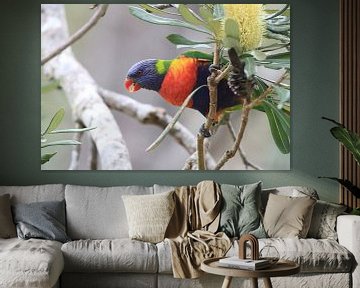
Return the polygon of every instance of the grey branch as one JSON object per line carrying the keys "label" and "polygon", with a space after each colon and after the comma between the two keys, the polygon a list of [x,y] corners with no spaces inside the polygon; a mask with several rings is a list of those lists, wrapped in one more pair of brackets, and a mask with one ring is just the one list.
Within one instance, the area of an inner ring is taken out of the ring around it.
{"label": "grey branch", "polygon": [[69,38],[61,44],[41,60],[41,65],[43,65],[53,58],[59,54],[68,47],[70,46],[78,40],[87,33],[90,29],[96,25],[100,18],[104,16],[106,12],[109,5],[107,4],[102,4],[99,6],[97,6],[93,9],[97,9],[93,15],[87,23],[83,26]]}
{"label": "grey branch", "polygon": [[[97,91],[97,85],[94,80],[88,72],[77,60],[74,56],[70,47],[43,66],[43,70],[45,74],[59,81],[67,97],[75,118],[80,120],[87,127],[96,127],[96,129],[90,131],[91,138],[95,142],[99,156],[101,168],[104,170],[127,170],[132,169],[128,150],[119,127],[110,110],[103,101]],[[68,39],[69,35],[63,4],[42,4],[41,9],[41,55],[48,55]]]}
{"label": "grey branch", "polygon": [[[111,91],[102,88],[98,88],[99,94],[103,97],[104,101],[110,108],[123,112],[123,113],[136,119],[141,123],[146,124],[152,124],[164,128],[171,122],[172,118],[164,109],[147,104],[142,103],[135,100],[127,96]],[[190,154],[194,153],[196,149],[195,136],[184,126],[181,123],[177,122],[173,128],[169,133],[180,145],[184,147],[186,151]]]}
{"label": "grey branch", "polygon": [[[249,161],[246,156],[240,144],[239,147],[238,151],[241,158],[244,164],[246,169],[248,169],[248,167],[250,167],[256,170],[262,170],[261,167],[258,166]],[[233,141],[236,141],[236,134],[233,126],[229,119],[226,124],[232,137]]]}
{"label": "grey branch", "polygon": [[[67,169],[70,170],[77,170],[79,166],[79,161],[81,149],[81,145],[74,145],[71,155],[71,159],[69,168]],[[81,142],[82,142],[83,134],[84,133],[79,132],[77,134],[76,132],[73,139],[76,141]],[[84,126],[80,121],[76,121],[75,126],[75,128],[82,129],[80,128],[84,128]]]}

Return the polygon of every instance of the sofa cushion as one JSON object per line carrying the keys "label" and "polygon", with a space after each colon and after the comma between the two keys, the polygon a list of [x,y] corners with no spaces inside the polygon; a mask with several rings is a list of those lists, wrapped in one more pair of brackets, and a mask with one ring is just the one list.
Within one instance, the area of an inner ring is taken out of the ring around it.
{"label": "sofa cushion", "polygon": [[[324,239],[315,239],[307,238],[309,239],[289,238],[268,238],[264,239],[259,239],[259,251],[265,246],[272,246],[276,248],[275,252],[274,250],[267,250],[276,253],[277,249],[280,259],[285,259],[293,261],[300,265],[302,273],[331,273],[350,272],[354,264],[354,259],[352,254],[343,246],[334,240]],[[238,254],[238,242],[234,242],[234,243],[230,250],[228,251],[227,256],[233,256]],[[250,248],[247,252],[250,257]],[[272,257],[277,255],[268,255]]]}
{"label": "sofa cushion", "polygon": [[65,272],[120,272],[143,273],[155,273],[158,267],[156,246],[150,243],[127,239],[107,239],[103,240],[81,240],[68,242],[63,245],[61,249],[63,253],[65,262]]}
{"label": "sofa cushion", "polygon": [[131,186],[107,187],[103,188],[90,186],[86,186],[66,185],[65,190],[67,225],[67,230],[68,234],[71,239],[105,239],[128,238],[128,228],[125,210],[122,199],[122,195],[132,195],[153,194],[153,187]]}
{"label": "sofa cushion", "polygon": [[53,287],[57,281],[64,267],[64,262],[61,250],[61,243],[54,241],[36,239],[24,240],[16,238],[10,239],[0,239],[0,287],[4,287],[21,288],[25,287],[29,288],[36,287]]}
{"label": "sofa cushion", "polygon": [[0,195],[6,194],[10,194],[11,204],[22,203],[27,203],[45,201],[59,201],[64,200],[64,185],[60,184],[49,184],[45,185],[20,186],[0,186]]}
{"label": "sofa cushion", "polygon": [[218,231],[225,232],[228,237],[239,237],[244,234],[250,233],[259,238],[264,238],[266,235],[260,216],[260,204],[261,182],[242,186],[223,184],[221,185],[222,199],[222,203],[220,215],[220,223]]}
{"label": "sofa cushion", "polygon": [[8,194],[5,194],[0,196],[0,238],[9,238],[16,237],[16,231],[11,211],[10,198]]}
{"label": "sofa cushion", "polygon": [[175,201],[173,195],[174,191],[167,192],[154,195],[124,195],[123,198],[129,229],[129,238],[154,243],[161,242],[164,238],[165,233],[170,220],[173,214],[175,206]]}
{"label": "sofa cushion", "polygon": [[14,220],[16,224],[17,231],[19,238],[26,239],[35,238],[51,240],[55,240],[61,242],[69,241],[71,239],[66,235],[65,220],[65,200],[60,201],[51,201],[28,203],[29,204],[19,203],[14,205],[13,208]]}
{"label": "sofa cushion", "polygon": [[315,199],[319,199],[319,197],[315,189],[309,187],[299,186],[283,186],[285,187],[280,187],[264,189],[262,190],[261,197],[262,211],[264,214],[267,203],[270,194],[293,197],[304,197],[308,196]]}
{"label": "sofa cushion", "polygon": [[315,204],[310,227],[307,237],[311,238],[322,239],[328,239],[337,240],[336,221],[338,216],[346,211],[347,207],[343,205],[340,205],[319,200]]}
{"label": "sofa cushion", "polygon": [[308,197],[294,197],[282,196],[274,194],[270,194],[266,208],[263,222],[266,232],[269,237],[280,237],[284,238],[293,237],[298,237],[305,238],[309,229],[313,210],[316,200],[307,196]]}

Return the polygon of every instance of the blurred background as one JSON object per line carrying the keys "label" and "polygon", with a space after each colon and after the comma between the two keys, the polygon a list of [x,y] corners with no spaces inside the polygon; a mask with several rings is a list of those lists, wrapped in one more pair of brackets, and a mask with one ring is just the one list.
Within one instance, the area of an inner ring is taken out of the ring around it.
{"label": "blurred background", "polygon": [[[174,27],[156,25],[144,22],[130,15],[126,4],[112,4],[105,15],[94,28],[72,46],[73,51],[78,61],[82,64],[101,87],[132,97],[141,102],[164,108],[170,115],[174,115],[178,108],[166,103],[156,92],[142,89],[135,93],[129,94],[124,87],[123,82],[128,70],[135,63],[146,58],[173,59],[185,49],[178,49],[166,39],[167,34],[176,33],[194,40],[200,39],[201,34],[185,29]],[[144,125],[132,118],[115,111],[113,111],[115,117],[126,141],[134,170],[181,170],[189,154],[170,137],[166,138],[157,149],[147,153],[145,149],[161,134],[161,128],[150,125]],[[242,147],[249,161],[259,166],[264,170],[290,170],[290,154],[283,155],[276,146],[272,138],[267,118],[264,113],[253,110],[250,114],[249,120],[242,143]],[[62,106],[66,109],[65,117],[59,128],[73,128],[75,124],[72,119],[72,113],[65,96],[60,89],[42,95],[41,104],[41,118],[42,132],[51,118]],[[70,35],[87,22],[93,13],[89,5],[81,4],[65,4]],[[44,153],[59,151],[50,161],[42,166],[42,170],[68,170],[72,146],[58,146],[42,149]],[[218,131],[211,141],[210,152],[217,161],[224,152],[231,147],[233,142],[227,129],[224,125]],[[196,135],[205,118],[197,111],[186,108],[179,121]],[[85,133],[81,150],[80,169],[89,170],[89,140]],[[237,155],[224,166],[223,170],[241,170],[245,169],[240,157]],[[241,111],[236,111],[231,114],[231,120],[236,130],[239,126]],[[270,75],[265,76],[276,81],[282,71],[277,71]],[[64,139],[64,135],[52,135],[50,140]],[[272,5],[274,9],[281,5]],[[269,71],[262,71],[265,75]]]}

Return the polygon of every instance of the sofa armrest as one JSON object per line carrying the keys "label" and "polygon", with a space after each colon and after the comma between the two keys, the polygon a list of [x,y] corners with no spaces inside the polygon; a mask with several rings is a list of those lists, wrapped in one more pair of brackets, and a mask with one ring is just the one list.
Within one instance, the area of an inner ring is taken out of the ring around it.
{"label": "sofa armrest", "polygon": [[337,231],[339,244],[345,247],[354,255],[356,263],[352,275],[353,283],[353,287],[360,287],[360,216],[352,215],[342,215],[337,217]]}

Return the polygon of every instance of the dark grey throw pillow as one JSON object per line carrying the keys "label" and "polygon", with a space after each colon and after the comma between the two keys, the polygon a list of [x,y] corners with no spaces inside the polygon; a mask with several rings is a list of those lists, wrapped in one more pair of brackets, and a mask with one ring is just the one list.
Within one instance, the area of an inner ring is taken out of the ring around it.
{"label": "dark grey throw pillow", "polygon": [[47,202],[37,202],[26,204],[17,204],[12,207],[13,215],[17,230],[18,236],[19,238],[26,239],[35,238],[58,241],[63,243],[71,240],[67,235],[65,229],[65,201],[49,201]]}
{"label": "dark grey throw pillow", "polygon": [[261,181],[257,183],[240,186],[223,184],[221,186],[222,198],[223,196],[222,207],[220,217],[219,231],[225,232],[230,237],[239,237],[244,234],[252,234],[258,238],[266,238],[266,234],[261,220],[260,211]]}

